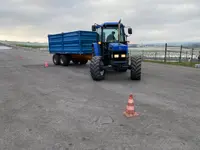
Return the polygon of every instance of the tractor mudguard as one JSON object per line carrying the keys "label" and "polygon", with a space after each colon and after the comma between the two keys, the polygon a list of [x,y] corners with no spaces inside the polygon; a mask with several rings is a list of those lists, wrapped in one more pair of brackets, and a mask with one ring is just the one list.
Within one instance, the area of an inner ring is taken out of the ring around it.
{"label": "tractor mudguard", "polygon": [[100,51],[100,47],[98,43],[93,43],[92,45],[94,49],[94,56],[101,56]]}

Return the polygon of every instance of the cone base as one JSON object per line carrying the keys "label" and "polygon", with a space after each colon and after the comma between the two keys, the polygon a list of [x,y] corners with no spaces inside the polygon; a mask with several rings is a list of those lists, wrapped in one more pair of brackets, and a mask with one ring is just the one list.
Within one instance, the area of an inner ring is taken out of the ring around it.
{"label": "cone base", "polygon": [[135,112],[133,114],[129,114],[125,111],[123,114],[127,117],[129,118],[130,117],[135,117],[139,115],[139,113]]}

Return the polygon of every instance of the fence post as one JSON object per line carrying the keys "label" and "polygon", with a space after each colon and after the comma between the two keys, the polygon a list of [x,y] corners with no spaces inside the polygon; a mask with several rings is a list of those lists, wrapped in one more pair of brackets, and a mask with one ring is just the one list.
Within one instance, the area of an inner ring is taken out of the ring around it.
{"label": "fence post", "polygon": [[157,60],[157,52],[155,52],[155,60]]}
{"label": "fence post", "polygon": [[192,48],[191,53],[191,62],[193,62],[193,56],[194,48]]}
{"label": "fence post", "polygon": [[145,56],[144,55],[144,50],[142,50],[142,59],[143,61]]}
{"label": "fence post", "polygon": [[198,62],[200,62],[200,52],[199,50],[198,58]]}
{"label": "fence post", "polygon": [[165,51],[164,62],[166,62],[167,52],[167,42],[165,45]]}
{"label": "fence post", "polygon": [[182,44],[180,48],[180,53],[179,62],[181,62],[182,54]]}
{"label": "fence post", "polygon": [[188,51],[186,51],[186,61],[188,61],[188,56],[187,58],[188,54]]}

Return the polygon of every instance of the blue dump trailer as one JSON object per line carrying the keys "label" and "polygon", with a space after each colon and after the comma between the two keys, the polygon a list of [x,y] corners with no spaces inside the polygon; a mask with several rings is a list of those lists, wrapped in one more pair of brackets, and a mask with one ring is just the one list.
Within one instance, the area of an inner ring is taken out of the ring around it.
{"label": "blue dump trailer", "polygon": [[76,64],[80,63],[81,64],[85,64],[91,59],[92,55],[92,43],[96,42],[97,38],[96,32],[88,31],[75,31],[71,32],[57,34],[54,34],[48,35],[48,39],[49,49],[50,54],[54,54],[53,57],[53,63],[56,65],[60,65],[67,66],[70,64],[70,60],[71,61]]}
{"label": "blue dump trailer", "polygon": [[58,65],[68,66],[71,61],[75,64],[86,64],[90,59],[90,74],[93,80],[98,81],[103,80],[107,71],[111,69],[117,72],[126,72],[129,68],[130,72],[130,80],[141,80],[141,67],[142,61],[141,56],[130,56],[128,47],[128,43],[127,39],[128,35],[124,32],[126,27],[128,30],[128,34],[132,35],[132,29],[122,24],[121,21],[117,22],[106,22],[102,24],[96,24],[92,25],[91,31],[76,31],[64,33],[48,35],[49,48],[49,52],[53,55],[53,64]]}

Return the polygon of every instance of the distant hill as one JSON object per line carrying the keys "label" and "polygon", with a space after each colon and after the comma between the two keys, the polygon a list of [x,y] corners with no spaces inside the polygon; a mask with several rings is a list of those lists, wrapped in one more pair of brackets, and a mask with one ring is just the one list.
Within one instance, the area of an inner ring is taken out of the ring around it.
{"label": "distant hill", "polygon": [[0,41],[0,42],[9,43],[19,45],[17,44],[23,45],[27,45],[40,46],[46,46],[49,44],[45,43],[34,42],[30,42],[16,41],[11,41],[3,40],[5,41],[1,40]]}

